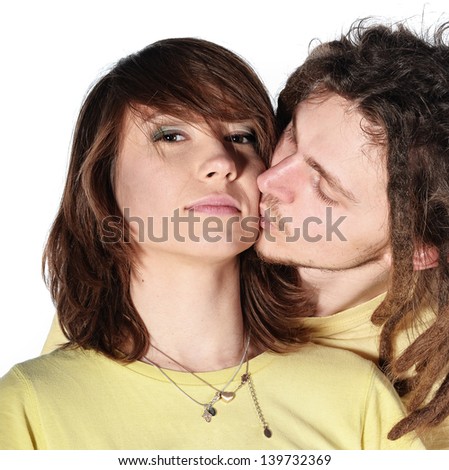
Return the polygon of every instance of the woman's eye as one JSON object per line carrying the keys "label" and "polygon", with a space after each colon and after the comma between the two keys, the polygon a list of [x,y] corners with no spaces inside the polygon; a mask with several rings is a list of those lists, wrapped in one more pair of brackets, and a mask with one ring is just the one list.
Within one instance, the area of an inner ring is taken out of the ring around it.
{"label": "woman's eye", "polygon": [[186,140],[186,138],[183,133],[178,130],[172,129],[163,129],[161,128],[156,131],[153,135],[153,142],[161,142],[159,141],[172,143],[173,142],[178,142]]}
{"label": "woman's eye", "polygon": [[256,140],[256,136],[252,133],[248,133],[244,132],[246,133],[234,133],[225,137],[225,140],[236,144],[254,144]]}

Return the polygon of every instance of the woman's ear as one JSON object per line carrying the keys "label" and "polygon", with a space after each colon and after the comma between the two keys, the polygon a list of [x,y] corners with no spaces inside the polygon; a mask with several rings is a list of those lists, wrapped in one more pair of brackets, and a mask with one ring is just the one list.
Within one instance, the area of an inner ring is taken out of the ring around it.
{"label": "woman's ear", "polygon": [[427,269],[432,268],[438,266],[439,258],[439,252],[436,247],[424,245],[417,249],[416,248],[413,258],[413,265],[415,271]]}

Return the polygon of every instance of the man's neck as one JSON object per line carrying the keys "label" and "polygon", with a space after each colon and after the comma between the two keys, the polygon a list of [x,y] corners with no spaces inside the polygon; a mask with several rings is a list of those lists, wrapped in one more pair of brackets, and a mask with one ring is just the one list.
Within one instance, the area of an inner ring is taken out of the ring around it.
{"label": "man's neck", "polygon": [[316,305],[316,311],[315,315],[320,317],[329,316],[364,303],[383,293],[387,290],[389,273],[388,268],[380,264],[375,265],[371,264],[367,264],[356,268],[337,271],[321,270],[313,268],[298,268],[302,283],[302,287],[310,292]]}

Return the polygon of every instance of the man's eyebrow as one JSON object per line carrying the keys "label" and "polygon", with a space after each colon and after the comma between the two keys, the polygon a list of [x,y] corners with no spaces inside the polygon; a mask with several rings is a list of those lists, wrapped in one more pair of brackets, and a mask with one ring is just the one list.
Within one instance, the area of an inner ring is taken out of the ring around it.
{"label": "man's eyebrow", "polygon": [[357,204],[359,201],[351,191],[343,186],[339,179],[334,175],[331,174],[322,167],[314,158],[310,156],[306,156],[305,161],[309,166],[320,174],[326,181],[330,186],[341,194],[346,198]]}

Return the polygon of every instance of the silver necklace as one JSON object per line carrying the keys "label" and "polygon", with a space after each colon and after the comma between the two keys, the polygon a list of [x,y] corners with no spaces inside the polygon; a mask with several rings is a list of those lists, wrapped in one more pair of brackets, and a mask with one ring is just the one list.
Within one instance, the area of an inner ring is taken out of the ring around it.
{"label": "silver necklace", "polygon": [[168,380],[182,393],[188,398],[202,407],[203,411],[202,417],[209,423],[214,415],[215,416],[217,412],[213,405],[218,401],[223,400],[226,404],[234,399],[237,391],[247,382],[246,377],[243,382],[243,375],[240,385],[233,391],[226,391],[226,388],[230,385],[237,375],[241,368],[246,357],[247,367],[248,371],[248,352],[250,341],[250,336],[249,334],[246,343],[242,357],[234,373],[222,389],[218,389],[197,374],[180,363],[153,345],[152,347],[193,376],[215,390],[216,392],[212,399],[208,403],[203,403],[194,398],[183,389],[157,364],[150,360],[147,356],[142,356],[144,361],[156,367],[164,376]]}
{"label": "silver necklace", "polygon": [[[226,391],[227,388],[232,382],[240,371],[243,364],[248,355],[248,353],[250,342],[250,334],[248,336],[245,347],[240,361],[235,371],[231,377],[225,385],[220,389],[219,389],[212,384],[208,382],[200,376],[170,356],[153,345],[152,347],[157,351],[163,355],[174,363],[204,383],[217,392],[219,395],[218,399],[223,399],[225,403],[232,401],[235,397],[235,392]],[[144,357],[148,362],[148,357]]]}
{"label": "silver necklace", "polygon": [[[156,350],[190,374],[216,391],[212,399],[206,403],[200,402],[189,394],[176,383],[160,366],[149,359],[144,355],[142,359],[159,370],[164,377],[172,384],[184,395],[192,401],[202,407],[203,411],[202,416],[206,422],[210,422],[217,412],[214,406],[220,399],[227,404],[234,399],[238,390],[248,383],[249,390],[259,419],[263,427],[263,432],[266,438],[271,438],[272,432],[267,421],[265,419],[257,397],[251,374],[249,372],[249,365],[248,352],[250,341],[250,334],[248,337],[242,358],[234,373],[221,390],[211,384],[197,374],[154,346],[151,346]],[[246,369],[244,374],[242,374],[240,384],[232,391],[226,391],[226,389],[232,382],[240,371],[246,358]]]}

